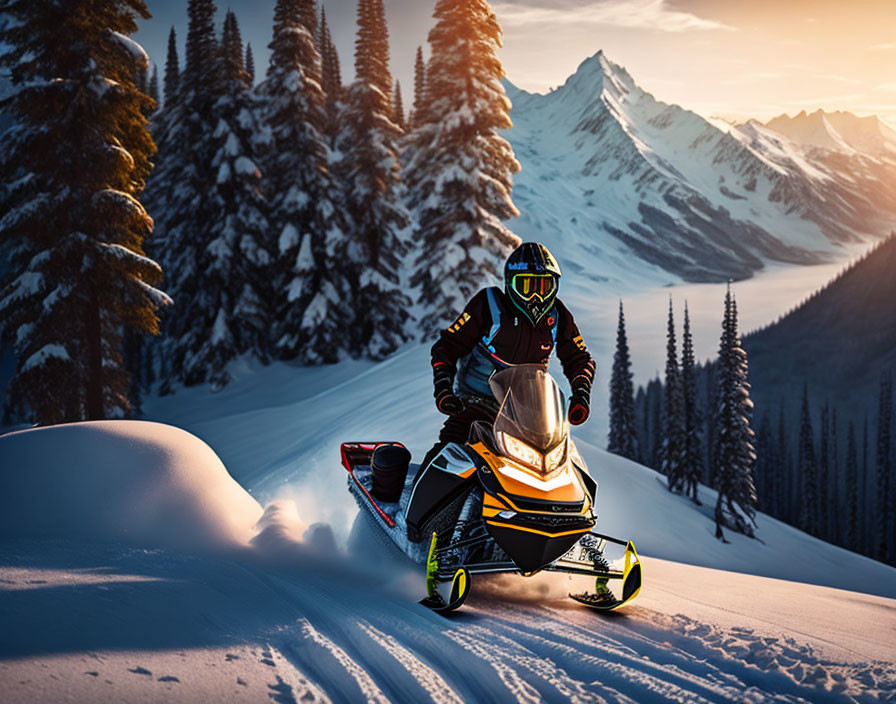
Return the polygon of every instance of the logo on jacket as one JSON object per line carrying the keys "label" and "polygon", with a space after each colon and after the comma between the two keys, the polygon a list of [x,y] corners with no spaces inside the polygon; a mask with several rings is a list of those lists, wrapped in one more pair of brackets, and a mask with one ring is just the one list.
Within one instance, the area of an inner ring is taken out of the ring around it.
{"label": "logo on jacket", "polygon": [[470,319],[470,315],[466,312],[464,312],[453,325],[448,328],[449,333],[455,333],[459,331]]}
{"label": "logo on jacket", "polygon": [[581,335],[577,335],[573,340],[579,350],[584,351],[586,350],[586,346],[584,341]]}

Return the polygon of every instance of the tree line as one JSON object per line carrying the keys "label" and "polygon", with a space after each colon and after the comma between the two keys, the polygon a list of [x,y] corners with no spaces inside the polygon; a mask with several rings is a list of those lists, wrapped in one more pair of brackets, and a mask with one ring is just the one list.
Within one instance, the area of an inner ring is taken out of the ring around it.
{"label": "tree line", "polygon": [[237,357],[319,364],[350,357],[383,358],[415,335],[431,333],[499,269],[505,255],[519,241],[502,223],[517,213],[511,198],[511,178],[520,167],[498,130],[510,127],[509,104],[501,84],[501,28],[486,1],[438,0],[428,61],[417,51],[413,107],[406,117],[400,87],[389,72],[389,40],[383,0],[358,0],[354,82],[345,86],[324,11],[312,0],[277,0],[267,71],[256,85],[251,47],[243,43],[236,14],[228,12],[219,33],[214,0],[189,0],[184,62],[179,61],[176,32],[172,29],[158,106],[159,75],[129,36],[149,13],[143,0],[93,0],[61,9],[53,1],[11,0],[0,39],[9,48],[0,58],[18,89],[2,106],[16,121],[3,137],[2,164],[9,178],[0,225],[0,245],[11,260],[0,290],[3,341],[14,349],[18,366],[7,398],[6,417],[46,423],[125,416],[132,412],[138,386],[172,391],[180,385],[229,383],[228,365]]}
{"label": "tree line", "polygon": [[678,354],[674,311],[671,298],[667,317],[667,351],[664,383],[657,379],[634,393],[630,354],[627,338],[623,306],[620,301],[616,347],[610,383],[610,424],[607,450],[655,469],[666,476],[668,490],[686,496],[699,506],[698,483],[703,483],[717,490],[714,518],[717,538],[724,540],[724,528],[754,537],[757,500],[754,476],[756,458],[755,435],[751,427],[752,405],[749,392],[747,356],[739,341],[737,303],[729,287],[726,296],[716,373],[711,383],[700,389],[700,368],[695,361],[689,310],[685,304],[680,358]]}
{"label": "tree line", "polygon": [[[758,510],[821,539],[890,564],[896,564],[896,477],[896,445],[893,441],[893,404],[892,375],[887,371],[881,376],[875,414],[867,414],[859,425],[828,400],[814,400],[806,383],[796,405],[782,401],[777,409],[763,409],[755,433],[746,354],[738,339],[736,302],[728,291],[718,360],[695,365],[689,315],[685,305],[681,358],[677,356],[673,310],[670,302],[667,329],[667,360],[664,379],[656,378],[634,392],[623,308],[620,302],[616,349],[610,385],[610,427],[608,450],[666,474],[669,489],[698,501],[697,483],[718,489],[715,517],[719,538],[723,525],[752,536]],[[799,418],[790,417],[784,408],[799,407]]]}

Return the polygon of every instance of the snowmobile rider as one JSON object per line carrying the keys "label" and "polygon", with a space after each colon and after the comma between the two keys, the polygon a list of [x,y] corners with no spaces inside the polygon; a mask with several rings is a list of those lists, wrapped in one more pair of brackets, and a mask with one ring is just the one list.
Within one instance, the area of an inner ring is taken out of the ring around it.
{"label": "snowmobile rider", "polygon": [[590,414],[590,396],[596,366],[570,312],[557,296],[561,271],[556,260],[544,245],[528,242],[522,244],[510,254],[505,265],[503,291],[497,287],[484,288],[474,296],[454,323],[443,331],[431,350],[435,401],[437,409],[448,416],[439,435],[439,441],[425,457],[423,467],[449,442],[466,443],[471,426],[476,420],[492,424],[499,409],[489,386],[489,377],[495,372],[514,365],[539,363],[547,367],[551,353],[555,348],[572,391],[568,413],[569,422],[574,425],[583,424]]}

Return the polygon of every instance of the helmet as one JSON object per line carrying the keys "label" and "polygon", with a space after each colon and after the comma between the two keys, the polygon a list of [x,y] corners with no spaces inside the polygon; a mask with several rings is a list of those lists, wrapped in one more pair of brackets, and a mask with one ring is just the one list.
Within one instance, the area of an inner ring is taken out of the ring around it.
{"label": "helmet", "polygon": [[514,305],[521,310],[535,326],[553,307],[557,293],[561,271],[556,260],[546,247],[538,243],[528,242],[522,244],[511,253],[505,265],[505,292]]}

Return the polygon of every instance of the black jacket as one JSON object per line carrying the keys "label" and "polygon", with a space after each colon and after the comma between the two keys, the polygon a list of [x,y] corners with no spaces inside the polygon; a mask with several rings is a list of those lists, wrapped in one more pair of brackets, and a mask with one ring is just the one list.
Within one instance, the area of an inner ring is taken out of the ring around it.
{"label": "black jacket", "polygon": [[[556,325],[556,351],[572,390],[589,394],[595,373],[595,363],[591,356],[570,312],[560,300],[556,299],[554,309],[558,318],[555,322],[551,313],[546,316],[534,327],[528,318],[515,308],[502,290],[494,289],[500,312],[500,329],[492,341],[493,355],[508,365],[540,363],[546,365],[554,348],[552,329]],[[470,354],[491,331],[492,323],[486,288],[472,298],[456,321],[441,333],[439,339],[430,350],[434,370],[445,364],[453,377],[456,372],[458,361]]]}

